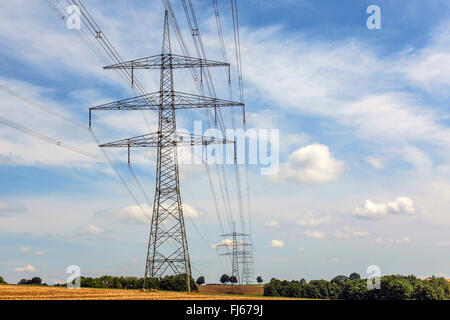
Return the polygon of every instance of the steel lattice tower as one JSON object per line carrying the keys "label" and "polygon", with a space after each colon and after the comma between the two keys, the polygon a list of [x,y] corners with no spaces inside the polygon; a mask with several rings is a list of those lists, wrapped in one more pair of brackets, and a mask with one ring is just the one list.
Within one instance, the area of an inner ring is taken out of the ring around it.
{"label": "steel lattice tower", "polygon": [[[232,276],[236,277],[238,284],[244,283],[248,284],[249,282],[248,258],[249,252],[246,247],[252,246],[244,240],[250,235],[236,232],[235,226],[235,222],[233,220],[232,227],[232,232],[227,234],[223,234],[220,236],[227,237],[231,237],[232,241],[231,246],[232,250],[220,255],[227,256],[232,256]],[[228,251],[230,244],[226,243],[218,245],[218,247],[226,248]],[[243,265],[242,266],[242,276],[240,275],[239,268],[239,264]],[[239,236],[242,240],[241,242],[237,241]]]}
{"label": "steel lattice tower", "polygon": [[168,14],[166,10],[165,15],[162,48],[161,54],[104,67],[104,69],[130,69],[134,78],[134,70],[141,69],[160,69],[160,90],[157,92],[89,108],[89,125],[91,125],[92,110],[158,110],[158,132],[100,145],[100,147],[128,147],[128,162],[130,162],[130,147],[157,147],[156,185],[145,272],[145,281],[150,277],[160,278],[170,273],[177,275],[186,274],[186,284],[190,292],[191,269],[180,190],[177,146],[186,146],[234,143],[223,139],[185,134],[176,133],[176,109],[231,107],[243,107],[242,103],[178,92],[174,91],[173,77],[173,69],[180,68],[204,68],[221,66],[230,67],[228,63],[176,55],[172,54],[171,47]]}

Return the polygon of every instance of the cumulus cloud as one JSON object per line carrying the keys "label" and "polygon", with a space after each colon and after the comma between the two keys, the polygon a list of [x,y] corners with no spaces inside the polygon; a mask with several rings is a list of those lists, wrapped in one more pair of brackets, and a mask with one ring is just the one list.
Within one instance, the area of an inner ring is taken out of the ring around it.
{"label": "cumulus cloud", "polygon": [[335,159],[331,154],[328,146],[315,143],[301,148],[295,151],[288,157],[288,161],[281,164],[278,173],[272,177],[273,180],[283,182],[291,182],[301,184],[321,184],[330,182],[338,179],[344,168],[344,162]]}
{"label": "cumulus cloud", "polygon": [[24,267],[18,267],[14,268],[14,271],[17,272],[32,272],[36,271],[36,268],[29,264]]}
{"label": "cumulus cloud", "polygon": [[364,237],[369,235],[369,233],[364,231],[360,231],[359,228],[347,226],[345,226],[343,230],[336,230],[334,234],[337,239],[342,239],[355,238]]}
{"label": "cumulus cloud", "polygon": [[313,213],[308,212],[300,216],[300,218],[296,221],[297,225],[301,226],[310,227],[314,227],[326,224],[328,224],[334,220],[330,217],[329,216],[317,217],[312,214]]}
{"label": "cumulus cloud", "polygon": [[318,231],[306,230],[301,234],[307,236],[309,238],[319,240],[324,240],[326,237],[325,233]]}
{"label": "cumulus cloud", "polygon": [[97,226],[93,225],[88,225],[82,232],[82,234],[93,236],[103,234],[104,232],[105,231],[101,228]]}
{"label": "cumulus cloud", "polygon": [[355,216],[359,218],[373,220],[378,220],[388,216],[397,215],[408,214],[412,214],[416,211],[413,200],[407,197],[400,197],[395,200],[390,202],[384,203],[375,203],[370,200],[366,200],[363,206],[355,208]]}
{"label": "cumulus cloud", "polygon": [[271,240],[270,246],[268,247],[273,248],[283,248],[284,246],[284,241],[280,240]]}
{"label": "cumulus cloud", "polygon": [[116,216],[120,219],[125,220],[132,223],[143,224],[147,224],[151,222],[152,214],[152,209],[150,206],[146,205],[139,206],[137,205],[132,205],[124,208],[117,212],[116,211]]}
{"label": "cumulus cloud", "polygon": [[33,249],[30,247],[25,247],[21,248],[21,251],[25,253],[28,252],[29,252]]}
{"label": "cumulus cloud", "polygon": [[303,252],[305,250],[304,246],[300,246],[298,249],[299,252]]}
{"label": "cumulus cloud", "polygon": [[[211,245],[211,249],[216,249],[218,247],[232,247],[233,245],[233,240],[231,239],[223,239],[220,243]],[[240,241],[241,243],[243,242],[241,241]]]}
{"label": "cumulus cloud", "polygon": [[36,251],[35,254],[36,256],[40,256],[44,255],[44,251],[38,250],[40,251]]}
{"label": "cumulus cloud", "polygon": [[272,228],[278,228],[280,226],[279,222],[274,220],[269,220],[271,221],[267,221],[264,225],[265,227]]}
{"label": "cumulus cloud", "polygon": [[7,203],[0,201],[0,217],[9,217],[18,214],[23,214],[27,213],[27,208],[24,206],[19,204],[15,204]]}

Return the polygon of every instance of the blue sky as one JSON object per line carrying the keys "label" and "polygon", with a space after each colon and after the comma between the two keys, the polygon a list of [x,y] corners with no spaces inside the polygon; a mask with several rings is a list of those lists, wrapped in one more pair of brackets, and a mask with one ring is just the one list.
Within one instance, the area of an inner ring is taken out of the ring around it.
{"label": "blue sky", "polygon": [[[450,179],[450,136],[448,104],[450,81],[450,6],[448,1],[340,1],[246,0],[240,4],[241,41],[246,102],[249,128],[280,130],[280,169],[275,176],[261,176],[258,166],[250,166],[250,188],[256,276],[290,279],[329,279],[338,274],[364,273],[369,265],[379,265],[382,274],[449,275]],[[48,283],[65,281],[67,265],[77,264],[85,276],[99,276],[105,274],[142,276],[144,268],[149,222],[102,156],[90,133],[0,89],[0,116],[53,138],[88,151],[98,158],[92,159],[68,151],[0,124],[0,273],[10,283],[39,274]],[[5,0],[0,3],[0,85],[21,93],[24,97],[87,127],[87,107],[132,96],[133,92],[116,73],[101,68],[110,63],[100,58],[41,1]],[[222,273],[230,273],[231,265],[209,247],[222,241],[204,165],[181,165],[182,197],[190,216],[186,221],[194,277],[205,275],[207,282],[216,282]],[[162,30],[163,6],[159,1],[98,1],[85,4],[125,60],[159,53]],[[94,114],[94,131],[102,143],[146,133],[148,129],[140,113],[99,112]],[[221,60],[212,1],[199,0],[194,2],[208,58]],[[134,169],[149,196],[154,194],[155,150],[134,150],[132,157]],[[111,158],[141,204],[146,201],[127,168],[123,151],[110,151]],[[220,1],[228,56],[233,57],[233,38],[228,1]],[[367,6],[380,5],[382,30],[367,30]],[[176,72],[176,90],[195,93],[195,85],[187,72]],[[191,129],[194,120],[205,120],[204,113],[178,112],[178,126]],[[138,73],[149,93],[158,90],[158,72]],[[228,94],[223,70],[214,70],[213,75],[220,96],[226,99]],[[186,22],[179,1],[172,1],[179,23],[186,31]],[[233,167],[228,167],[227,172],[234,207]],[[147,113],[151,128],[156,125],[154,113]],[[175,53],[181,52],[173,38]],[[202,238],[196,231],[192,221],[202,233]],[[234,93],[237,98],[237,84],[234,80]]]}

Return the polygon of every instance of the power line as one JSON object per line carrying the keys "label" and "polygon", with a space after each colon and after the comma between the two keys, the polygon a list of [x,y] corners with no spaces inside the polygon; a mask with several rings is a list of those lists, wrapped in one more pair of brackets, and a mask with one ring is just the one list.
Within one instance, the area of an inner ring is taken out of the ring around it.
{"label": "power line", "polygon": [[72,152],[74,152],[87,157],[94,159],[99,160],[97,156],[89,152],[82,149],[63,142],[40,133],[34,130],[21,125],[17,123],[7,119],[0,116],[0,122],[9,127],[16,130],[49,143],[60,147]]}
{"label": "power line", "polygon": [[[0,89],[7,93],[20,99],[30,105],[36,108],[71,124],[83,130],[88,132],[92,137],[97,145],[101,144],[100,143],[97,137],[92,129],[93,128],[89,129],[72,119],[52,110],[49,108],[35,101],[30,99],[15,91],[7,87],[0,84]],[[105,149],[101,149],[102,153],[105,158],[107,162],[113,170],[119,180],[132,198],[145,215],[146,211],[142,206],[135,195],[131,189],[125,181],[120,173],[117,169],[107,153]]]}

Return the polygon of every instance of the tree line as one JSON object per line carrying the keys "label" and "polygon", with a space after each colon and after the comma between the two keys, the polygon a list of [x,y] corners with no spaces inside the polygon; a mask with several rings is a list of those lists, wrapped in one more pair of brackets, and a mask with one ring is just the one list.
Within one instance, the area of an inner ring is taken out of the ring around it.
{"label": "tree line", "polygon": [[[105,275],[97,278],[89,277],[80,277],[80,287],[85,288],[97,288],[120,289],[140,289],[144,288],[144,278],[132,277],[119,277]],[[179,275],[166,276],[163,278],[147,278],[145,289],[149,289],[173,291],[187,291],[188,289],[186,283],[186,275],[183,274]],[[192,277],[191,280],[191,290],[198,290],[193,278]],[[66,284],[57,284],[54,286],[66,286]],[[71,283],[75,284],[75,280]]]}
{"label": "tree line", "polygon": [[274,296],[300,298],[323,299],[364,300],[450,300],[450,283],[444,278],[433,277],[429,279],[421,280],[412,275],[406,276],[397,275],[381,276],[380,289],[369,289],[367,283],[367,279],[361,279],[358,273],[354,273],[349,277],[341,275],[336,277],[330,281],[324,280],[312,280],[308,283],[305,279],[290,281],[280,280],[273,278],[264,287],[264,296]]}

